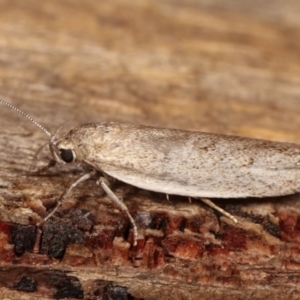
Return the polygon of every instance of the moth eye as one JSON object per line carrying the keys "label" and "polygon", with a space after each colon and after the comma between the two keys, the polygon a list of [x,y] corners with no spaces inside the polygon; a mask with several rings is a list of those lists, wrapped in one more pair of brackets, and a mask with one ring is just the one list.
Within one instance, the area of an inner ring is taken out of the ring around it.
{"label": "moth eye", "polygon": [[73,153],[71,149],[60,149],[60,156],[63,161],[67,163],[69,163],[73,161],[74,157],[73,158]]}

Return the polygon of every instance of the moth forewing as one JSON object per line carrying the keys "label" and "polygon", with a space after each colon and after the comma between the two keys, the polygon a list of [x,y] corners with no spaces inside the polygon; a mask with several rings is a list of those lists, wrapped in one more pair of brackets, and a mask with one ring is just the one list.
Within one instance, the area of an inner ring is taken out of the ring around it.
{"label": "moth forewing", "polygon": [[[84,157],[84,161],[94,167],[117,179],[140,188],[162,193],[194,197],[225,198],[265,197],[291,194],[300,191],[300,145],[275,142],[231,136],[227,136],[205,133],[185,131],[115,123],[102,123],[97,126],[93,124],[84,126],[72,131],[72,138],[78,145],[80,156]],[[87,138],[82,132],[83,131],[89,133]]]}

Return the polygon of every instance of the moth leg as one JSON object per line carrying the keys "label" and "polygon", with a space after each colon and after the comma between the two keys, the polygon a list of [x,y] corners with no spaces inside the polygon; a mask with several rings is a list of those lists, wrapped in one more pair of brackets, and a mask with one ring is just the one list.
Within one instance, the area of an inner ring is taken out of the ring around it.
{"label": "moth leg", "polygon": [[37,224],[38,227],[47,220],[54,215],[54,214],[58,209],[64,200],[70,193],[78,184],[87,180],[91,178],[95,175],[95,171],[93,171],[88,173],[87,173],[78,178],[76,181],[71,184],[69,188],[62,193],[57,202],[55,207],[42,221]]}
{"label": "moth leg", "polygon": [[48,142],[44,144],[36,151],[36,152],[33,157],[31,165],[29,169],[31,174],[32,173],[34,172],[32,170],[37,160],[38,156],[43,149],[43,148],[49,144],[49,142]]}
{"label": "moth leg", "polygon": [[136,246],[137,244],[137,235],[138,237],[137,227],[134,220],[129,212],[127,207],[126,206],[113,192],[108,186],[106,182],[107,181],[106,178],[102,177],[101,176],[97,182],[97,184],[100,184],[103,189],[107,194],[109,198],[113,201],[120,210],[122,213],[126,214],[130,221],[133,227],[134,240],[133,245]]}
{"label": "moth leg", "polygon": [[232,215],[226,211],[215,204],[210,200],[205,198],[199,198],[199,199],[212,208],[218,211],[222,214],[230,219],[236,223],[238,223],[238,220]]}
{"label": "moth leg", "polygon": [[48,164],[45,166],[41,168],[36,171],[29,171],[28,173],[31,175],[39,175],[43,173],[52,167],[56,165],[56,161],[54,160],[50,160]]}
{"label": "moth leg", "polygon": [[166,197],[167,201],[171,201],[169,199],[169,194],[166,194]]}

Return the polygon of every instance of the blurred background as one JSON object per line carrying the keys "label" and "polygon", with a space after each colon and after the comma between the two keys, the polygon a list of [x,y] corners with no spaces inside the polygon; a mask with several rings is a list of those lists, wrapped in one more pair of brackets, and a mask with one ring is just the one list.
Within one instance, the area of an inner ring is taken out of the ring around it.
{"label": "blurred background", "polygon": [[[119,121],[150,125],[255,137],[283,141],[300,142],[300,120],[298,116],[300,112],[300,1],[252,0],[209,1],[205,0],[141,0],[137,1],[113,0],[109,1],[49,0],[40,1],[34,0],[0,0],[0,94],[9,97],[13,103],[28,112],[53,132],[65,121],[70,120],[77,124],[86,122]],[[11,112],[0,107],[0,117],[11,116]],[[33,130],[31,125],[17,117],[21,126]],[[12,121],[3,121],[6,127]]]}

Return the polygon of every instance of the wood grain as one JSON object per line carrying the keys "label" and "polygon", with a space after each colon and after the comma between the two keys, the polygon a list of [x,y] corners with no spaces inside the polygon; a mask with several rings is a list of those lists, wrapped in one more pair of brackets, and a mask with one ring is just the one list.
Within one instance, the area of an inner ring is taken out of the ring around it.
{"label": "wood grain", "polygon": [[[114,0],[105,2],[69,0],[21,1],[0,0],[0,94],[42,123],[49,131],[54,132],[66,121],[71,121],[62,131],[87,122],[115,121],[245,136],[297,143],[300,139],[300,71],[300,7],[298,1],[208,1],[144,0],[136,1]],[[64,204],[58,218],[44,225],[39,253],[32,253],[37,232],[34,225],[53,207],[60,194],[81,172],[75,167],[58,167],[41,176],[28,176],[31,164],[35,169],[47,162],[47,147],[41,152],[37,163],[34,154],[47,140],[47,135],[4,105],[0,109],[0,266],[0,298],[21,299],[83,298],[94,299],[123,297],[139,299],[264,299],[272,297],[278,299],[296,299],[300,297],[299,278],[300,274],[299,259],[299,195],[275,199],[216,201],[240,219],[238,226],[198,202],[188,203],[187,199],[173,196],[168,203],[164,195],[147,192],[117,182],[113,189],[121,196],[140,227],[139,245],[131,248],[132,233],[126,220],[92,180],[79,187]]]}

